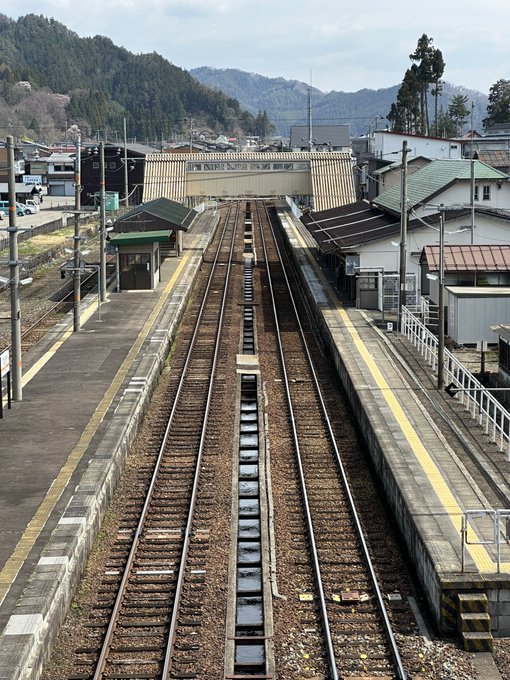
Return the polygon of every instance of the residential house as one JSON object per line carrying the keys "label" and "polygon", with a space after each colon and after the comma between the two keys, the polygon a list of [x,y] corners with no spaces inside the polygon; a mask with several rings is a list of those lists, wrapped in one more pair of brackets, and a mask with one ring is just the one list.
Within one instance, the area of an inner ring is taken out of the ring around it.
{"label": "residential house", "polygon": [[[14,163],[15,189],[17,198],[22,198],[27,194],[23,179],[25,172],[25,164],[23,154],[17,145],[14,147]],[[8,179],[8,151],[6,145],[0,145],[0,200],[9,200]]]}
{"label": "residential house", "polygon": [[47,192],[48,196],[73,196],[75,193],[75,152],[59,152],[51,153],[47,161]]}
{"label": "residential house", "polygon": [[309,126],[291,126],[290,131],[290,147],[291,151],[337,151],[350,153],[352,151],[349,128],[348,125],[316,125],[311,128],[311,136]]}
{"label": "residential house", "polygon": [[470,244],[454,245],[444,245],[442,262],[440,256],[440,246],[430,245],[425,247],[421,257],[422,271],[422,293],[425,294],[430,283],[429,298],[436,306],[440,299],[441,279],[443,284],[446,326],[449,337],[458,344],[474,344],[480,341],[495,343],[496,339],[491,328],[493,324],[510,322],[510,243],[474,245]]}
{"label": "residential house", "polygon": [[[129,143],[126,147],[108,143],[104,145],[104,158],[105,190],[111,194],[117,194],[120,201],[124,203],[127,191],[129,202],[133,205],[137,205],[142,201],[143,193],[146,155],[154,153],[154,149],[141,144]],[[89,145],[83,151],[81,157],[81,207],[95,207],[97,203],[97,195],[100,190],[100,161],[97,145]],[[125,161],[127,155],[127,166]]]}
{"label": "residential house", "polygon": [[[510,210],[510,184],[508,175],[477,160],[436,160],[413,173],[408,174],[406,190],[408,209],[415,216],[424,216],[439,211],[439,206],[453,207],[465,207],[471,205],[471,188],[474,190],[474,206],[499,210]],[[374,205],[396,215],[400,215],[401,185],[395,185],[373,200]]]}
{"label": "residential house", "polygon": [[[395,186],[400,187],[402,182],[402,163],[398,161],[374,170],[372,173],[366,173],[367,177],[367,192],[366,196],[369,200],[373,200],[380,194]],[[407,165],[407,173],[408,177],[415,172],[431,162],[431,159],[423,156],[419,156],[409,159]]]}
{"label": "residential house", "polygon": [[406,134],[384,130],[376,130],[374,133],[374,155],[376,158],[391,161],[402,151],[403,142],[407,140],[408,158],[410,159],[414,157],[422,156],[432,159],[449,159],[457,160],[462,158],[462,143],[456,139],[448,139],[425,136]]}
{"label": "residential house", "polygon": [[[407,184],[408,217],[406,235],[406,257],[407,293],[409,302],[417,302],[424,293],[420,261],[424,247],[438,242],[442,219],[446,244],[507,244],[510,224],[510,186],[507,175],[479,162],[436,160],[409,174]],[[364,306],[360,296],[361,288],[369,286],[380,306],[383,287],[385,296],[388,286],[380,284],[382,275],[388,279],[390,292],[387,305],[393,309],[397,303],[400,268],[401,220],[400,208],[401,186],[396,184],[371,202],[363,201],[320,212],[310,212],[301,218],[316,240],[329,265],[337,274],[337,286],[353,300],[357,299]],[[472,167],[474,171],[474,202],[470,206],[470,196],[473,183],[470,177]],[[362,273],[364,284],[360,281]]]}

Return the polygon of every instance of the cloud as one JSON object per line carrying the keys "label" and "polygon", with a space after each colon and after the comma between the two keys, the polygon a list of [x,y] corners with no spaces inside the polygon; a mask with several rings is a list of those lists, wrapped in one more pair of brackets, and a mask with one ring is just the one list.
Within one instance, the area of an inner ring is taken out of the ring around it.
{"label": "cloud", "polygon": [[[33,13],[54,18],[81,36],[106,35],[116,44],[136,53],[156,51],[176,65],[186,69],[204,65],[219,68],[238,68],[266,76],[307,81],[312,68],[314,85],[325,91],[332,89],[350,91],[366,88],[382,88],[398,84],[410,65],[409,54],[414,51],[418,39],[424,33],[433,38],[435,47],[441,49],[446,63],[444,78],[450,82],[486,92],[499,78],[509,78],[510,49],[506,29],[510,22],[510,1],[492,0],[490,12],[480,12],[480,4],[474,0],[465,0],[461,3],[431,0],[410,10],[408,0],[380,0],[358,4],[345,0],[242,0],[124,0],[89,0],[86,12],[77,11],[76,3],[68,0],[23,0],[23,14]],[[14,19],[20,15],[20,0],[2,0],[2,12]]]}

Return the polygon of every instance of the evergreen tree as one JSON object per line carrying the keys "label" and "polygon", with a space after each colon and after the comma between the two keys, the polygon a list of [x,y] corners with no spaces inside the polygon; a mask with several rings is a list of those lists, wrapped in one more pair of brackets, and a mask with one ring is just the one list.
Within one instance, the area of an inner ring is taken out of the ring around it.
{"label": "evergreen tree", "polygon": [[457,133],[457,126],[451,117],[448,110],[445,111],[443,107],[441,106],[438,111],[437,118],[436,116],[435,126],[437,130],[437,136],[447,139],[448,138],[455,137]]}
{"label": "evergreen tree", "polygon": [[396,131],[427,135],[430,131],[428,105],[428,93],[430,85],[433,85],[432,94],[434,98],[435,122],[436,135],[438,128],[438,115],[439,97],[442,91],[441,79],[444,73],[445,63],[441,51],[433,47],[433,39],[423,34],[418,41],[416,49],[409,57],[414,63],[406,72],[401,86],[397,94],[397,101],[392,105],[388,118]]}
{"label": "evergreen tree", "polygon": [[417,67],[414,63],[406,72],[401,86],[398,91],[396,101],[392,106],[387,118],[392,123],[393,131],[414,134],[420,127],[420,101],[419,97],[421,89]]}
{"label": "evergreen tree", "polygon": [[412,61],[416,62],[417,68],[416,73],[420,88],[420,133],[426,135],[429,130],[428,109],[427,94],[429,86],[433,79],[432,65],[434,48],[432,46],[433,39],[424,34],[418,41],[415,52],[408,56]]}
{"label": "evergreen tree", "polygon": [[489,89],[489,103],[487,107],[487,117],[482,121],[485,129],[497,123],[510,123],[510,80],[500,79]]}
{"label": "evergreen tree", "polygon": [[469,109],[465,106],[469,98],[465,95],[454,95],[451,100],[448,109],[448,114],[454,126],[456,135],[462,135],[462,129],[469,115]]}
{"label": "evergreen tree", "polygon": [[442,53],[439,49],[434,49],[432,57],[432,76],[433,88],[430,92],[434,98],[434,111],[435,135],[438,136],[438,107],[439,97],[442,93],[443,86],[441,80],[444,73],[445,65]]}

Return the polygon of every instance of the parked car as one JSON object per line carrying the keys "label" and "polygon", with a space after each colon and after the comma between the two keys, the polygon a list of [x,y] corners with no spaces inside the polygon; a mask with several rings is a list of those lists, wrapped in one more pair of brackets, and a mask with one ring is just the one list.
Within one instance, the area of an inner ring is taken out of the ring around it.
{"label": "parked car", "polygon": [[[8,216],[9,212],[9,200],[0,201],[0,211],[3,215]],[[26,207],[24,204],[16,203],[16,214],[21,216],[26,214]]]}
{"label": "parked car", "polygon": [[25,203],[26,208],[29,213],[34,214],[38,212],[39,210],[39,205],[37,201],[33,199],[27,199]]}
{"label": "parked car", "polygon": [[30,213],[29,209],[25,204],[16,202],[16,213],[18,216],[22,216]]}

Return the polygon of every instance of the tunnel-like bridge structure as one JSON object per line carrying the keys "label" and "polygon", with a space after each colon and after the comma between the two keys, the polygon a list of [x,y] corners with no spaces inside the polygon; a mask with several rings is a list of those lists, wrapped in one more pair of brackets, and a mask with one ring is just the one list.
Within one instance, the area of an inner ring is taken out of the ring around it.
{"label": "tunnel-like bridge structure", "polygon": [[291,196],[296,202],[311,206],[317,211],[352,203],[356,201],[353,174],[353,159],[349,153],[341,152],[246,152],[242,153],[213,153],[177,154],[167,153],[149,154],[146,159],[143,195],[143,201],[164,197],[186,204],[196,204],[208,199],[219,198],[265,198]]}

